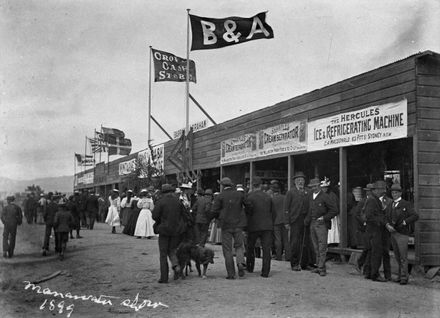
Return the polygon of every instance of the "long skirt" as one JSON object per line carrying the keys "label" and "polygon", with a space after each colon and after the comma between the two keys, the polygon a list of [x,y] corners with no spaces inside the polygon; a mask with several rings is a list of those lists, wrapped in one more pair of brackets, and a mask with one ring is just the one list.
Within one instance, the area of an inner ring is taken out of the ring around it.
{"label": "long skirt", "polygon": [[221,242],[221,227],[220,229],[217,225],[217,223],[214,219],[211,223],[210,227],[210,231],[209,242],[213,244],[220,244]]}
{"label": "long skirt", "polygon": [[108,212],[107,217],[105,222],[111,226],[120,226],[120,220],[118,211],[116,207],[114,206],[110,206],[108,210]]}
{"label": "long skirt", "polygon": [[127,226],[128,222],[128,220],[132,212],[132,209],[128,207],[129,208],[123,208],[121,212],[121,223],[123,226]]}
{"label": "long skirt", "polygon": [[135,208],[130,212],[129,217],[127,223],[127,224],[124,228],[123,233],[128,235],[133,236],[135,231],[138,218],[139,217],[140,209],[136,208]]}
{"label": "long skirt", "polygon": [[152,218],[152,214],[150,210],[148,209],[142,209],[139,214],[136,225],[134,236],[141,237],[149,237],[158,236],[154,233],[153,226],[155,222]]}
{"label": "long skirt", "polygon": [[340,243],[340,227],[339,216],[337,216],[331,219],[331,228],[328,232],[328,244]]}

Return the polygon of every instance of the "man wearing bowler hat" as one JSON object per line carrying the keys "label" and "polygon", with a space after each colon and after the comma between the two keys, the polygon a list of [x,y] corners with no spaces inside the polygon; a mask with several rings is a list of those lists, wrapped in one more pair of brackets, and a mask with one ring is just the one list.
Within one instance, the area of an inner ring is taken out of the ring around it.
{"label": "man wearing bowler hat", "polygon": [[155,222],[155,233],[159,233],[159,238],[158,242],[159,246],[160,262],[160,276],[159,283],[168,283],[168,276],[169,272],[168,259],[169,257],[174,273],[174,280],[178,279],[180,270],[176,253],[177,248],[181,240],[182,235],[186,229],[186,225],[183,216],[185,212],[185,208],[178,198],[174,194],[174,188],[169,184],[163,184],[161,190],[163,195],[157,202],[152,213],[152,217]]}
{"label": "man wearing bowler hat", "polygon": [[301,271],[301,264],[308,265],[306,264],[312,260],[306,260],[304,253],[309,248],[308,244],[304,244],[309,241],[307,240],[302,241],[305,236],[304,232],[306,228],[304,224],[304,220],[308,210],[308,194],[305,188],[305,177],[304,173],[299,171],[300,172],[295,173],[293,178],[294,186],[286,194],[284,205],[285,218],[284,223],[287,230],[290,230],[289,250],[286,254],[286,259],[290,258],[291,269],[295,271]]}
{"label": "man wearing bowler hat", "polygon": [[310,229],[312,241],[316,256],[318,268],[311,271],[317,273],[321,276],[326,276],[326,265],[325,267],[327,249],[328,235],[328,230],[331,229],[331,219],[339,213],[335,202],[330,196],[322,191],[320,186],[321,182],[316,178],[311,180],[308,186],[312,189],[312,193],[309,196],[309,209],[305,221],[306,225],[310,224]]}
{"label": "man wearing bowler hat", "polygon": [[269,276],[271,261],[271,252],[273,229],[274,228],[273,224],[275,217],[275,213],[271,196],[262,190],[261,178],[257,177],[252,178],[253,191],[248,196],[246,200],[246,212],[248,219],[247,233],[248,231],[246,267],[249,272],[253,272],[255,261],[255,245],[258,238],[260,238],[263,252],[263,258],[261,276],[265,278]]}
{"label": "man wearing bowler hat", "polygon": [[222,192],[215,197],[212,210],[213,217],[218,219],[219,225],[221,232],[222,247],[227,273],[226,279],[235,279],[235,268],[233,254],[233,247],[235,251],[239,278],[244,276],[245,263],[244,258],[244,242],[243,229],[246,225],[246,216],[244,210],[244,196],[240,192],[233,189],[233,185],[231,179],[227,177],[221,179],[220,184],[222,188]]}
{"label": "man wearing bowler hat", "polygon": [[418,220],[418,215],[415,211],[410,203],[402,198],[402,187],[398,184],[393,184],[391,187],[391,193],[393,201],[387,210],[386,221],[386,229],[391,233],[391,242],[396,260],[398,264],[398,276],[396,282],[398,282],[402,285],[406,285],[408,282],[408,259],[407,255],[409,236],[412,232],[414,223]]}

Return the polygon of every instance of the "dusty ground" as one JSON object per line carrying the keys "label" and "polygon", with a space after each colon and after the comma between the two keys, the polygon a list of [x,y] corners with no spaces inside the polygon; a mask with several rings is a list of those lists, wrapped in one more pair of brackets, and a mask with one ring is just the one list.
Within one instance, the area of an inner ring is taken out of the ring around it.
{"label": "dusty ground", "polygon": [[[158,284],[158,253],[157,240],[138,239],[121,234],[110,234],[110,228],[99,223],[93,231],[83,230],[81,234],[85,238],[69,240],[65,261],[59,261],[56,256],[42,257],[40,251],[44,226],[24,224],[19,230],[15,259],[0,259],[0,317],[50,317],[93,317],[391,317],[440,317],[440,281],[437,276],[432,280],[427,280],[420,274],[411,277],[410,285],[402,286],[395,283],[379,283],[364,279],[348,264],[328,262],[328,277],[321,277],[308,271],[292,272],[288,263],[273,261],[269,279],[260,277],[258,271],[261,267],[261,260],[257,260],[256,272],[234,281],[227,280],[220,245],[210,245],[216,252],[215,264],[210,266],[207,279],[200,279],[194,272],[185,280],[173,281],[171,277],[169,284]],[[52,295],[43,294],[26,287],[25,281],[35,281],[58,271],[63,271],[61,275],[36,285]],[[86,300],[64,298],[64,303],[60,295],[54,296],[55,292],[80,296],[93,295]],[[138,294],[137,306],[150,305],[136,310],[132,304]],[[111,304],[99,304],[99,296],[102,302],[110,300]],[[90,299],[96,297],[94,302]]]}

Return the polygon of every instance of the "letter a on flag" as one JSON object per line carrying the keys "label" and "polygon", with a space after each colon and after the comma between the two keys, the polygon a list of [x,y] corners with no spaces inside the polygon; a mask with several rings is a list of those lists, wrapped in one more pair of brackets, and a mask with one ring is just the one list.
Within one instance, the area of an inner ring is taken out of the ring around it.
{"label": "letter a on flag", "polygon": [[266,12],[262,12],[250,18],[236,17],[231,17],[220,19],[209,18],[190,15],[192,34],[192,43],[191,50],[214,49],[237,44],[253,40],[262,39],[269,39],[274,37],[273,30],[266,22]]}

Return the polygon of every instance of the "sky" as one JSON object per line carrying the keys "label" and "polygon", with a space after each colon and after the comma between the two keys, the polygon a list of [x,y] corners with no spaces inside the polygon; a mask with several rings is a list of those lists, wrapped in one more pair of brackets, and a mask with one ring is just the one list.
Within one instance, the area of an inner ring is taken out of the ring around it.
{"label": "sky", "polygon": [[[74,153],[85,153],[85,136],[93,137],[94,131],[102,126],[121,129],[132,142],[134,152],[147,148],[148,134],[149,46],[185,58],[187,41],[187,8],[194,15],[215,18],[234,16],[249,17],[268,10],[266,21],[274,30],[274,38],[257,40],[219,49],[192,51],[189,57],[196,62],[197,84],[190,83],[190,92],[217,123],[246,114],[393,62],[425,50],[440,52],[440,2],[436,0],[367,0],[363,1],[285,0],[222,1],[200,0],[185,1],[47,0],[0,0],[0,176],[18,180],[74,174]],[[170,134],[185,126],[185,84],[173,82],[151,83],[152,114]],[[170,139],[152,122],[151,135],[153,146]],[[207,117],[191,102],[189,123],[195,123]]]}

